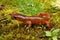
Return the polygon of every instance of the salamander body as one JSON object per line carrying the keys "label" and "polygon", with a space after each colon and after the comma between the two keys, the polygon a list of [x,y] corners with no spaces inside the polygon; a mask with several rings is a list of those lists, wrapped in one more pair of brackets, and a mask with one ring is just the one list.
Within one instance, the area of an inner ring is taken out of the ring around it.
{"label": "salamander body", "polygon": [[44,12],[40,13],[35,16],[26,16],[19,14],[18,14],[15,12],[13,12],[12,17],[14,17],[16,20],[21,21],[27,24],[28,24],[28,25],[27,29],[31,27],[32,24],[46,24],[49,28],[50,26],[50,21],[49,23],[50,15],[48,12]]}

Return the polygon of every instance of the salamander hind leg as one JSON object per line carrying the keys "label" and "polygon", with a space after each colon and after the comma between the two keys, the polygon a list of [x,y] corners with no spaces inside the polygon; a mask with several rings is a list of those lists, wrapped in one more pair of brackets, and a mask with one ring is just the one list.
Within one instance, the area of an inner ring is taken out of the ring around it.
{"label": "salamander hind leg", "polygon": [[51,26],[51,23],[48,21],[45,21],[45,22],[49,28],[53,28]]}

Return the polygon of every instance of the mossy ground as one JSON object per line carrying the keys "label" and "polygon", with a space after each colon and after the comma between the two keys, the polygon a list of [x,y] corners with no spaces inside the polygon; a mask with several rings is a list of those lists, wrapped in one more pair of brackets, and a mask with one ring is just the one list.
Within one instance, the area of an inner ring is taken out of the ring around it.
{"label": "mossy ground", "polygon": [[[10,17],[12,16],[8,14],[13,13],[11,12],[16,11],[18,13],[22,14],[26,16],[33,16],[39,13],[40,12],[45,12],[45,11],[49,12],[51,16],[50,21],[51,22],[53,26],[51,27],[54,27],[50,29],[54,29],[53,28],[55,29],[60,28],[60,12],[59,11],[60,9],[56,9],[50,5],[50,1],[47,1],[47,3],[44,3],[44,1],[40,0],[41,1],[37,0],[27,0],[29,1],[25,0],[19,0],[21,1],[17,0],[18,1],[12,0],[11,1],[9,0],[0,0],[1,1],[0,4],[0,5],[4,4],[5,5],[4,9],[0,10],[0,19],[4,18],[3,19],[5,20],[1,20],[0,23],[0,40],[46,40],[50,39],[45,37],[43,38],[39,38],[39,36],[45,36],[45,32],[43,31],[51,31],[49,30],[44,26],[43,25],[39,26],[41,25],[33,25],[33,27],[29,28],[31,29],[26,30],[26,25],[22,22],[16,20]],[[47,4],[49,5],[46,5]]]}

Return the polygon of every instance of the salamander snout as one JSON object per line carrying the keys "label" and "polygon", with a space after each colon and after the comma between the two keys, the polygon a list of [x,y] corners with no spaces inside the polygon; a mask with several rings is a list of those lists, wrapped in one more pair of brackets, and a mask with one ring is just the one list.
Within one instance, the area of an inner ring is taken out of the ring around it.
{"label": "salamander snout", "polygon": [[14,14],[8,14],[12,16],[11,17],[12,19],[16,19],[16,15]]}
{"label": "salamander snout", "polygon": [[16,17],[11,15],[12,20],[13,19],[16,19]]}
{"label": "salamander snout", "polygon": [[13,16],[14,20],[15,19],[17,18]]}

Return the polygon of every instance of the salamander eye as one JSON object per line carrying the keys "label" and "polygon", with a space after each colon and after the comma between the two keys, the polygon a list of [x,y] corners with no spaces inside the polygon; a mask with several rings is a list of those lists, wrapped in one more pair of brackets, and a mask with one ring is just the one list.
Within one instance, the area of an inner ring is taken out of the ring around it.
{"label": "salamander eye", "polygon": [[15,19],[17,18],[13,16],[10,18]]}
{"label": "salamander eye", "polygon": [[12,17],[15,18],[16,20],[16,17]]}

